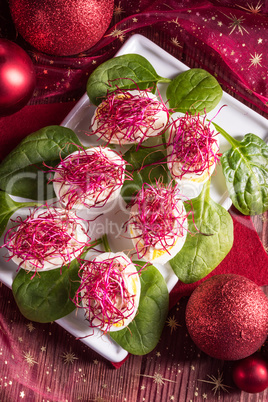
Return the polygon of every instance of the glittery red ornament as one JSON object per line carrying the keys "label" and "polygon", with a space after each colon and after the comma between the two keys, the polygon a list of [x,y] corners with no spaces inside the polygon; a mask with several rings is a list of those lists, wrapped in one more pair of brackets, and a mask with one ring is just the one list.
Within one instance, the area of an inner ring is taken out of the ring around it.
{"label": "glittery red ornament", "polygon": [[32,94],[35,87],[35,73],[34,66],[29,56],[20,46],[8,40],[0,38],[0,116],[4,116],[9,115],[17,111],[27,104]]}
{"label": "glittery red ornament", "polygon": [[259,352],[235,363],[232,373],[233,379],[238,388],[246,392],[251,393],[258,393],[264,391],[268,386],[268,362]]}
{"label": "glittery red ornament", "polygon": [[188,301],[186,311],[186,323],[190,336],[198,347],[207,354],[215,358],[226,360],[237,360],[242,359],[256,352],[261,345],[265,342],[268,332],[268,299],[262,290],[252,281],[242,276],[233,274],[223,274],[214,276],[205,281],[195,289]]}
{"label": "glittery red ornament", "polygon": [[10,0],[9,2],[12,18],[17,29],[24,39],[37,49],[43,52],[54,55],[73,55],[89,49],[101,39],[110,24],[113,12],[114,0]]}

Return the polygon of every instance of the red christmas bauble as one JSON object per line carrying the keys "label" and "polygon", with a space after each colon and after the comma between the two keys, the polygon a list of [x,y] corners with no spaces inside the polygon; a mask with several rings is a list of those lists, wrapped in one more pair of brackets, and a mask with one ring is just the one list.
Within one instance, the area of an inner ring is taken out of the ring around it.
{"label": "red christmas bauble", "polygon": [[104,34],[110,24],[113,14],[114,0],[10,0],[9,3],[12,18],[16,28],[25,40],[37,49],[48,54],[64,56],[77,54],[90,48],[98,42]]}
{"label": "red christmas bauble", "polygon": [[268,332],[268,299],[262,290],[252,281],[242,276],[233,274],[223,274],[221,275],[216,275],[208,279],[196,288],[190,297],[186,309],[186,324],[191,338],[200,349],[212,357],[224,360],[240,360],[256,352],[261,345],[265,342]]}
{"label": "red christmas bauble", "polygon": [[257,353],[242,360],[236,362],[233,368],[232,375],[234,381],[238,388],[246,392],[251,393],[258,393],[264,391],[268,386],[268,361],[261,354]]}
{"label": "red christmas bauble", "polygon": [[0,38],[0,116],[4,116],[9,115],[17,111],[27,104],[32,95],[36,81],[34,66],[28,54],[18,45],[8,40]]}

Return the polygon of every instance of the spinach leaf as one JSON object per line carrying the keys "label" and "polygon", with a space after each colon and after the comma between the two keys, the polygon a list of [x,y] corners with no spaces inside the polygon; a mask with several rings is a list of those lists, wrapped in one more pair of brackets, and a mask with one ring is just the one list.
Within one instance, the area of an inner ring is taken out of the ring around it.
{"label": "spinach leaf", "polygon": [[13,295],[21,313],[29,320],[44,323],[50,322],[58,319],[70,313],[76,308],[72,300],[80,284],[80,280],[78,275],[79,263],[75,258],[68,266],[38,273],[32,278],[33,273],[20,269],[13,282],[12,287]]}
{"label": "spinach leaf", "polygon": [[165,150],[160,148],[156,149],[148,147],[140,146],[138,147],[135,145],[128,150],[124,155],[124,158],[128,164],[127,169],[132,175],[132,180],[130,179],[125,180],[124,184],[121,190],[121,194],[126,203],[129,203],[134,195],[142,188],[143,183],[155,184],[155,180],[160,180],[166,184],[169,180],[169,174],[166,165],[166,159]]}
{"label": "spinach leaf", "polygon": [[112,92],[118,87],[122,89],[132,89],[134,88],[145,89],[156,86],[158,82],[170,82],[170,79],[160,77],[147,59],[140,55],[136,54],[127,54],[125,55],[118,56],[106,61],[96,68],[89,78],[87,84],[87,93],[92,104],[97,105],[107,96],[107,92]]}
{"label": "spinach leaf", "polygon": [[29,135],[24,139],[20,143],[0,164],[0,188],[10,194],[26,198],[35,199],[44,199],[53,197],[53,193],[50,187],[44,190],[47,184],[47,177],[45,169],[42,165],[43,161],[56,164],[60,161],[60,156],[63,158],[69,154],[77,150],[76,144],[82,146],[75,133],[71,130],[67,128],[59,126],[48,126]]}
{"label": "spinach leaf", "polygon": [[38,204],[29,202],[22,203],[13,201],[11,197],[6,193],[0,190],[0,236],[2,236],[10,218],[16,210],[20,209],[21,208],[35,206]]}
{"label": "spinach leaf", "polygon": [[[148,353],[155,348],[160,338],[166,319],[168,313],[169,299],[169,295],[165,280],[157,269],[151,265],[147,265],[141,272],[140,281],[141,279],[141,295],[137,314],[134,320],[130,323],[128,327],[118,331],[110,333],[111,338],[115,340],[119,345],[129,352],[135,355],[143,355]],[[136,262],[136,265],[145,265],[140,262]]]}
{"label": "spinach leaf", "polygon": [[167,88],[166,96],[169,101],[170,108],[177,112],[194,114],[198,112],[201,114],[205,114],[214,109],[221,99],[223,92],[217,80],[208,72],[202,69],[193,68],[184,72],[175,77]]}
{"label": "spinach leaf", "polygon": [[231,144],[232,148],[224,152],[221,158],[221,163],[230,197],[234,205],[239,211],[245,215],[263,214],[268,208],[268,146],[261,138],[251,133],[245,135],[242,141],[237,141],[221,128],[217,124],[213,123],[218,132],[222,134],[225,139]]}
{"label": "spinach leaf", "polygon": [[231,217],[227,211],[220,205],[214,202],[210,197],[210,182],[204,184],[200,195],[192,200],[192,205],[185,203],[185,207],[188,212],[192,209],[192,213],[189,214],[188,221],[188,225],[189,231],[187,235],[185,243],[181,250],[174,258],[169,261],[171,267],[180,280],[185,283],[193,283],[205,277],[222,261],[232,248],[233,242],[233,222]]}

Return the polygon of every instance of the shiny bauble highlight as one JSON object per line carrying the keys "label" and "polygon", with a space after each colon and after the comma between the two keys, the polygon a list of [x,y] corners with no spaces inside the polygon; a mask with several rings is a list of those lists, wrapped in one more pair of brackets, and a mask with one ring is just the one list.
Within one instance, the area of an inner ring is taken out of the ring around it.
{"label": "shiny bauble highlight", "polygon": [[35,88],[36,78],[34,66],[30,57],[22,48],[12,41],[0,38],[0,117],[12,114],[19,110],[27,104],[31,97]]}
{"label": "shiny bauble highlight", "polygon": [[268,386],[268,360],[259,353],[256,353],[244,359],[237,361],[234,365],[232,371],[232,375],[234,382],[239,389],[248,393],[259,393],[264,391]]}
{"label": "shiny bauble highlight", "polygon": [[11,15],[14,23],[17,30],[27,42],[39,51],[53,55],[64,56],[75,55],[92,47],[100,40],[106,31],[111,21],[113,13],[114,0],[9,0]]}
{"label": "shiny bauble highlight", "polygon": [[263,344],[267,338],[268,328],[268,299],[262,290],[252,281],[242,276],[234,274],[223,274],[216,275],[206,280],[194,290],[188,301],[186,309],[186,324],[190,335],[195,344],[204,352],[210,356],[218,359],[227,360],[240,360],[256,352]]}

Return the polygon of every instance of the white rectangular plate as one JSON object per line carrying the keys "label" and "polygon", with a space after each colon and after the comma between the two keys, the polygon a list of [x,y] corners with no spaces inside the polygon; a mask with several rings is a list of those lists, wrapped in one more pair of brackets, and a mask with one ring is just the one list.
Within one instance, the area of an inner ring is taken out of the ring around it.
{"label": "white rectangular plate", "polygon": [[[213,118],[222,105],[226,105],[215,118],[215,122],[231,135],[239,140],[247,133],[252,132],[267,141],[268,129],[267,120],[224,92],[221,102],[207,117]],[[101,335],[101,331],[95,330],[93,335],[84,318],[83,311],[80,309],[57,321],[57,323],[78,338],[88,346],[107,359],[113,362],[119,362],[127,356],[127,352],[106,336]],[[121,48],[117,55],[133,53],[142,55],[153,65],[157,73],[163,77],[172,78],[189,68],[146,38],[140,35],[133,35]],[[91,231],[93,238],[98,238],[107,232],[110,245],[114,252],[122,250],[128,251],[132,248],[131,241],[119,235],[124,235],[123,223],[127,220],[127,214],[123,201],[116,202],[104,215],[93,222]],[[95,108],[89,101],[87,94],[85,94],[61,124],[75,131],[82,143],[86,146],[95,145],[93,138],[87,135]],[[222,173],[219,165],[216,172],[213,176],[211,186],[211,195],[214,200],[228,209],[231,204]],[[0,249],[1,262],[0,267],[0,280],[10,288],[16,273],[17,266],[12,262],[5,262],[6,250]],[[164,266],[157,265],[167,284],[169,291],[175,286],[177,279],[168,264]],[[220,148],[222,152],[230,146],[221,136]],[[161,85],[160,91],[165,101],[165,86]],[[91,212],[86,217],[95,216]],[[84,338],[88,333],[92,335]]]}

